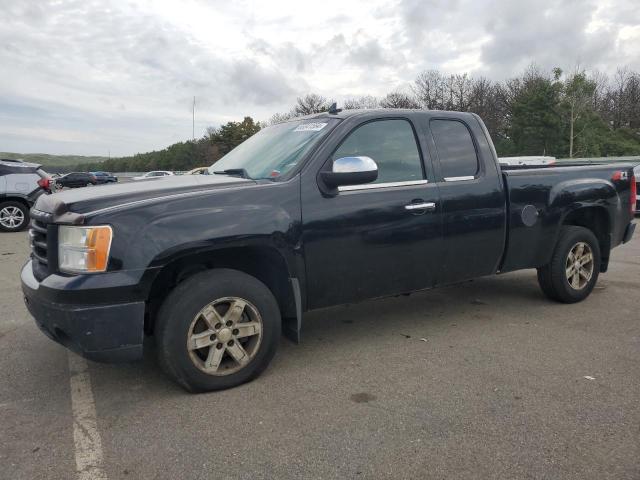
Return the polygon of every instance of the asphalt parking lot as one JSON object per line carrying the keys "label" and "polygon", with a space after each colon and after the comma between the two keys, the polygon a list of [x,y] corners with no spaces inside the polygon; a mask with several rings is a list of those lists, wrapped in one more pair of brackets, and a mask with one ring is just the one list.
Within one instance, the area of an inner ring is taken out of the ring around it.
{"label": "asphalt parking lot", "polygon": [[[142,363],[123,365],[86,364],[41,334],[23,306],[18,273],[28,254],[27,234],[0,234],[0,479],[138,478],[151,479],[319,478],[326,479],[433,478],[640,479],[640,237],[614,251],[610,268],[587,301],[574,305],[555,304],[542,297],[532,270],[489,278],[430,292],[314,312],[308,316],[302,345],[296,346],[283,339],[273,364],[258,380],[232,390],[191,396],[165,378],[155,365],[152,348]],[[96,435],[93,452],[79,450],[77,434],[86,413],[95,412]],[[90,454],[98,455],[99,470],[75,471]],[[90,395],[79,402],[71,392],[80,388]]]}

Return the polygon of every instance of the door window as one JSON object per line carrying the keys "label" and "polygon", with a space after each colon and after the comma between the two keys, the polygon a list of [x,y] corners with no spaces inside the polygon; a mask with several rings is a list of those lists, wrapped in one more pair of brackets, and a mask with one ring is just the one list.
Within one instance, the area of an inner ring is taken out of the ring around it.
{"label": "door window", "polygon": [[341,157],[358,156],[367,156],[373,159],[378,167],[378,178],[374,183],[385,183],[424,180],[424,174],[421,159],[413,130],[409,122],[401,119],[371,121],[353,130],[332,156],[332,161]]}
{"label": "door window", "polygon": [[430,123],[431,130],[434,138],[443,176],[445,180],[459,180],[473,178],[477,175],[479,168],[478,160],[474,144],[470,133],[467,127],[461,122],[453,120],[432,120]]}

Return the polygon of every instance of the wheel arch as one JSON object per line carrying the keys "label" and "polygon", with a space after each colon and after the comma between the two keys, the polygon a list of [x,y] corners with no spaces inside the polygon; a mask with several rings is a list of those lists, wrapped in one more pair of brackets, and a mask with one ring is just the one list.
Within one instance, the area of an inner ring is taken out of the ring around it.
{"label": "wheel arch", "polygon": [[561,222],[560,227],[569,225],[582,227],[591,230],[598,240],[601,253],[601,261],[600,272],[607,272],[611,246],[611,228],[612,222],[610,212],[603,206],[592,206],[594,205],[576,208],[567,212]]}
{"label": "wheel arch", "polygon": [[273,294],[278,303],[283,320],[283,329],[285,334],[294,341],[299,341],[301,321],[301,303],[300,286],[294,272],[289,267],[283,255],[275,247],[266,245],[237,246],[221,247],[204,251],[200,249],[184,251],[158,269],[150,284],[147,297],[147,306],[145,314],[145,332],[153,333],[155,318],[162,302],[168,293],[177,285],[194,274],[202,271],[219,268],[226,268],[241,271],[256,278],[266,285]]}
{"label": "wheel arch", "polygon": [[550,211],[562,212],[560,218],[553,245],[557,243],[562,226],[569,225],[584,227],[592,231],[598,240],[601,252],[601,260],[600,272],[607,272],[612,240],[612,224],[613,211],[619,208],[620,198],[613,183],[609,180],[600,178],[582,178],[567,180],[559,183],[552,188],[549,198],[549,207]]}
{"label": "wheel arch", "polygon": [[31,208],[32,204],[27,197],[28,196],[10,194],[0,197],[0,203],[8,202],[13,201],[18,202],[24,205],[27,209],[28,210]]}

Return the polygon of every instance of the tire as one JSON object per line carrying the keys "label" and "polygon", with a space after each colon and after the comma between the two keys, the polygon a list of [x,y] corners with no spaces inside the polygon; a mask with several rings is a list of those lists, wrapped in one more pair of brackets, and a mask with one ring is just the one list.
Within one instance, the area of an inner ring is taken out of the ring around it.
{"label": "tire", "polygon": [[[572,226],[566,226],[562,228],[550,262],[537,270],[538,282],[544,294],[551,299],[563,303],[574,303],[584,300],[592,291],[597,281],[600,272],[601,254],[598,241],[592,231],[584,227]],[[589,251],[591,255],[592,261],[583,264],[588,258]],[[575,268],[578,260],[582,268]],[[569,258],[570,253],[574,256]]]}
{"label": "tire", "polygon": [[21,231],[27,227],[29,223],[29,210],[26,205],[18,201],[6,201],[0,203],[0,231],[11,232]]}
{"label": "tire", "polygon": [[[265,370],[275,354],[281,331],[281,317],[277,302],[270,290],[256,278],[239,271],[227,269],[215,269],[199,273],[187,278],[171,291],[160,308],[155,327],[155,336],[159,363],[168,376],[190,392],[204,392],[230,388],[252,380]],[[232,305],[236,305],[241,317],[229,315]],[[195,345],[199,334],[204,346],[188,348],[188,343]],[[256,323],[261,323],[260,333],[251,333],[257,330]],[[210,306],[214,306],[217,316],[211,313]],[[235,360],[243,351],[242,362]],[[206,364],[211,357],[213,366]]]}

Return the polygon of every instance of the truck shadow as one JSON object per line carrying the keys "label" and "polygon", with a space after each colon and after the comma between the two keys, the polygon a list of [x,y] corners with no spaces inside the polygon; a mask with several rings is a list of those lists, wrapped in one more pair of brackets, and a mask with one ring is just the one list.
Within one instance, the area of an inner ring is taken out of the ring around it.
{"label": "truck shadow", "polygon": [[[429,336],[446,334],[448,330],[454,329],[458,332],[467,328],[470,336],[479,323],[488,328],[498,328],[501,321],[518,322],[518,311],[544,316],[544,311],[551,305],[562,307],[547,300],[539,290],[534,270],[509,275],[488,277],[452,286],[401,296],[374,300],[356,304],[329,308],[305,314],[301,345],[296,345],[283,337],[274,361],[258,380],[240,388],[249,388],[252,384],[269,382],[269,377],[308,374],[309,370],[333,357],[336,361],[345,358],[345,352],[366,348],[375,349],[377,344],[393,349],[396,342],[426,340]],[[153,337],[145,340],[145,354],[142,362],[115,365],[91,363],[92,377],[99,388],[114,388],[166,395],[183,394],[183,390],[168,379],[157,365]],[[401,342],[396,348],[403,348]]]}

